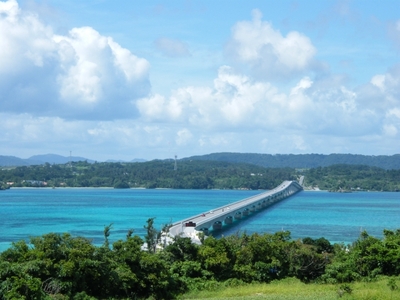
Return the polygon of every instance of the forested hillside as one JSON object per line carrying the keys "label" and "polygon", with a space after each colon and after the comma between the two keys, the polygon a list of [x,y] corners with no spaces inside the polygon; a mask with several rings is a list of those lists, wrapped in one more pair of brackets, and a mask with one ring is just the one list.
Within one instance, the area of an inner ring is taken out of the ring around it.
{"label": "forested hillside", "polygon": [[251,164],[218,161],[192,160],[179,160],[175,171],[175,160],[156,160],[142,163],[99,163],[75,162],[61,165],[49,164],[34,166],[25,166],[0,170],[0,185],[3,189],[9,186],[16,187],[99,187],[132,188],[163,188],[186,189],[270,189],[275,187],[285,180],[298,180],[301,175],[305,176],[304,187],[309,188],[316,188],[333,191],[400,191],[400,170],[388,170],[381,168],[363,165],[355,165],[345,164],[305,169],[283,168],[267,168]]}
{"label": "forested hillside", "polygon": [[307,170],[304,184],[311,187],[316,186],[323,190],[338,191],[355,191],[359,190],[374,191],[400,191],[400,170],[385,170],[380,168],[367,166],[345,165],[334,165],[327,167],[320,167]]}
{"label": "forested hillside", "polygon": [[189,157],[187,160],[201,160],[222,161],[239,163],[240,162],[244,162],[270,168],[281,168],[285,167],[296,168],[309,168],[324,167],[339,164],[362,165],[373,166],[388,170],[393,169],[400,169],[400,154],[389,156],[371,156],[347,154],[332,154],[328,155],[318,154],[301,154],[297,155],[291,154],[278,154],[274,155],[268,154],[246,153],[226,153],[214,153],[206,155]]}
{"label": "forested hillside", "polygon": [[[309,168],[324,167],[339,164],[362,165],[373,166],[388,170],[393,169],[400,169],[400,154],[389,156],[382,155],[374,156],[347,154],[331,154],[327,155],[319,154],[277,154],[239,153],[215,153],[204,155],[190,157],[181,159],[181,161],[194,160],[216,161],[238,163],[247,163],[269,168]],[[80,157],[67,157],[51,154],[45,155],[36,155],[27,159],[23,159],[12,156],[0,156],[0,166],[9,167],[36,165],[48,163],[53,164],[61,164],[71,162],[86,161],[92,163],[96,161]],[[146,162],[142,159],[134,159],[129,162]],[[110,160],[106,162],[123,162]]]}
{"label": "forested hillside", "polygon": [[7,182],[13,182],[13,186],[42,186],[67,187],[115,187],[124,188],[128,187],[194,189],[270,189],[278,185],[283,181],[296,179],[294,169],[268,169],[258,166],[244,163],[238,164],[225,162],[201,161],[179,161],[176,170],[173,160],[158,160],[144,163],[100,163],[74,162],[70,164],[58,165],[52,165],[48,164],[36,166],[26,166],[0,171],[0,181]]}

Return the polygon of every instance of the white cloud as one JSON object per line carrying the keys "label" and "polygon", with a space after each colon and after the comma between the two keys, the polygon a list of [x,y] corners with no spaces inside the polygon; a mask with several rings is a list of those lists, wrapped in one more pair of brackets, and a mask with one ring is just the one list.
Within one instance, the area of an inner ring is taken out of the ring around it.
{"label": "white cloud", "polygon": [[190,52],[187,45],[183,42],[179,40],[162,37],[163,38],[158,38],[155,42],[155,44],[156,48],[166,56],[171,57],[180,57],[189,56]]}
{"label": "white cloud", "polygon": [[365,102],[370,110],[374,111],[379,121],[377,128],[380,128],[384,136],[399,137],[400,127],[400,65],[397,65],[389,70],[388,73],[376,75],[371,79],[370,84],[365,85],[359,92],[367,101]]}
{"label": "white cloud", "polygon": [[163,115],[165,110],[165,97],[161,95],[157,94],[147,98],[141,99],[136,102],[136,104],[141,114],[151,120],[163,119]]}
{"label": "white cloud", "polygon": [[[282,105],[281,98],[285,96],[278,94],[277,90],[268,83],[256,82],[245,76],[235,73],[233,69],[227,66],[224,66],[219,69],[218,77],[214,80],[214,84],[213,88],[205,87],[192,87],[181,88],[172,92],[172,95],[167,99],[160,95],[142,99],[137,102],[138,108],[142,115],[149,120],[167,120],[175,122],[188,122],[194,126],[204,126],[208,128],[237,126],[246,124],[245,128],[255,126],[258,122],[265,123],[265,118],[270,119],[276,117],[267,110],[276,106]],[[252,122],[247,121],[253,117]],[[257,118],[261,113],[261,119]]]}
{"label": "white cloud", "polygon": [[[73,155],[81,156],[97,160],[118,159],[148,158],[148,159],[172,156],[176,150],[176,144],[174,139],[177,135],[177,131],[173,128],[151,125],[133,120],[101,121],[68,121],[58,117],[34,117],[30,114],[11,114],[0,113],[0,127],[2,131],[0,135],[1,155],[14,155],[26,158],[35,154],[55,153],[66,156],[72,151]],[[185,137],[189,138],[189,134],[182,130],[181,134],[183,143]]]}
{"label": "white cloud", "polygon": [[297,95],[302,93],[302,91],[307,89],[311,87],[313,83],[309,77],[303,77],[298,84],[291,90],[290,95],[293,96]]}
{"label": "white cloud", "polygon": [[385,88],[385,75],[380,74],[372,77],[371,82],[370,80],[371,84],[372,84],[380,89],[380,91],[384,92]]}
{"label": "white cloud", "polygon": [[308,37],[296,31],[291,31],[285,37],[278,31],[274,29],[270,23],[262,20],[262,13],[258,10],[253,10],[253,20],[239,22],[232,28],[232,36],[227,48],[229,54],[234,56],[235,59],[238,59],[246,65],[250,65],[253,73],[259,77],[273,79],[278,76],[286,78],[303,72],[309,70],[312,66],[316,50]]}
{"label": "white cloud", "polygon": [[399,87],[400,89],[400,65],[398,65],[390,70],[385,74],[380,74],[373,76],[371,80],[371,84],[379,88],[380,92],[386,95],[386,97],[390,97],[397,98],[400,94]]}
{"label": "white cloud", "polygon": [[23,112],[47,116],[59,116],[67,118],[84,119],[112,119],[117,117],[121,118],[135,115],[135,107],[130,101],[148,94],[150,86],[148,78],[149,63],[144,59],[136,57],[128,50],[121,47],[112,38],[103,36],[90,27],[75,28],[71,30],[67,36],[55,35],[50,27],[44,25],[36,15],[21,10],[15,0],[10,0],[6,2],[0,2],[0,95],[1,110],[18,113]]}
{"label": "white cloud", "polygon": [[[175,90],[169,98],[159,95],[142,99],[138,103],[138,108],[144,118],[149,122],[158,122],[174,124],[190,124],[191,128],[200,128],[204,132],[232,131],[241,132],[260,130],[271,132],[276,130],[293,133],[292,147],[301,151],[312,149],[309,142],[300,137],[304,134],[311,134],[331,136],[347,136],[352,137],[379,134],[384,131],[384,126],[398,126],[385,117],[385,112],[390,108],[395,108],[393,100],[396,97],[388,93],[379,95],[389,97],[384,103],[371,101],[365,98],[364,89],[356,90],[348,88],[339,80],[332,78],[316,79],[312,80],[306,76],[301,79],[291,88],[287,94],[280,91],[269,82],[257,81],[236,72],[230,66],[221,67],[212,87],[188,87]],[[381,83],[391,82],[388,91],[394,92],[398,90],[394,86],[398,77],[394,74],[386,75],[391,80],[377,80]],[[202,146],[211,141],[203,137],[199,140]],[[270,141],[268,136],[259,139]]]}
{"label": "white cloud", "polygon": [[398,133],[400,132],[400,103],[395,107],[387,110],[385,117],[383,121],[383,128],[382,130],[383,134],[388,136],[395,137],[399,137]]}
{"label": "white cloud", "polygon": [[[11,154],[23,151],[29,155],[47,152],[68,154],[71,149],[74,154],[99,159],[127,159],[135,157],[159,158],[225,151],[234,152],[305,153],[359,152],[358,148],[371,153],[377,148],[382,153],[392,153],[395,145],[399,146],[400,118],[400,66],[396,66],[385,73],[372,76],[370,82],[356,88],[350,87],[346,76],[322,74],[314,76],[311,71],[315,63],[316,49],[308,37],[296,31],[283,34],[263,19],[259,11],[254,11],[252,21],[238,22],[232,29],[232,35],[226,50],[237,59],[237,64],[221,66],[215,78],[204,78],[200,71],[197,77],[202,84],[179,85],[168,95],[155,92],[150,94],[149,63],[146,59],[138,57],[111,38],[103,35],[91,27],[73,28],[64,35],[57,35],[35,15],[20,9],[15,0],[0,3],[0,119],[2,154]],[[166,56],[177,57],[190,55],[187,45],[179,40],[160,38],[155,45]],[[399,36],[399,21],[392,29]],[[189,57],[187,62],[192,63],[195,58]],[[277,82],[285,78],[290,80]]]}
{"label": "white cloud", "polygon": [[88,26],[81,28],[75,28],[70,31],[68,36],[55,36],[54,40],[60,45],[59,50],[59,55],[62,59],[61,64],[62,71],[58,77],[58,81],[60,85],[61,100],[76,105],[84,109],[88,106],[91,108],[100,103],[109,110],[118,110],[117,106],[128,102],[132,99],[142,96],[147,92],[147,87],[146,83],[149,66],[147,61],[137,57],[116,43],[109,37],[102,36],[96,31]]}
{"label": "white cloud", "polygon": [[185,129],[180,130],[177,132],[176,143],[179,146],[183,146],[188,144],[192,138],[193,136],[191,132],[187,128],[183,128]]}
{"label": "white cloud", "polygon": [[6,73],[11,74],[19,72],[24,68],[27,63],[30,66],[43,67],[45,61],[52,57],[55,46],[51,39],[52,35],[52,30],[44,25],[32,14],[25,14],[22,18],[22,13],[15,0],[10,0],[6,2],[0,2],[0,73]]}

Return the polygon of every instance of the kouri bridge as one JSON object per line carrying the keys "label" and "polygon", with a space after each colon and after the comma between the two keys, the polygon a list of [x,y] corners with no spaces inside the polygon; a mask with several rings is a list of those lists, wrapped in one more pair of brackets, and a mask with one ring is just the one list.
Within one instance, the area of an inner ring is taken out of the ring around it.
{"label": "kouri bridge", "polygon": [[[199,242],[198,232],[203,232],[207,234],[212,231],[217,231],[223,229],[224,226],[233,224],[234,222],[242,219],[243,218],[250,217],[257,212],[262,210],[287,198],[303,189],[301,185],[296,181],[285,181],[273,189],[251,197],[213,209],[213,210],[196,215],[173,224],[169,230],[168,235],[171,239],[176,236],[189,237],[191,238],[193,242]],[[301,184],[304,178],[300,178],[300,182]]]}

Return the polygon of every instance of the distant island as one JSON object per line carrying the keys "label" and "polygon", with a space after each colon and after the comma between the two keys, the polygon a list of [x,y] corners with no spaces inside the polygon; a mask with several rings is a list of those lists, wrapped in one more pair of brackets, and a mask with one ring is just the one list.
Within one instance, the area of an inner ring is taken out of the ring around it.
{"label": "distant island", "polygon": [[[400,169],[400,154],[392,155],[380,155],[376,156],[352,154],[267,154],[251,153],[240,153],[223,152],[219,153],[214,153],[203,155],[192,156],[180,159],[180,161],[191,160],[200,160],[239,163],[247,163],[269,168],[283,168],[287,167],[296,169],[305,168],[307,169],[321,167],[326,167],[339,164],[358,165],[363,165],[376,167],[388,170],[395,169]],[[42,165],[46,163],[55,164],[65,164],[71,162],[85,161],[89,163],[95,163],[97,160],[76,156],[63,156],[55,154],[34,155],[27,159],[23,159],[13,156],[4,156],[0,155],[0,167],[11,167],[37,165]],[[141,162],[147,162],[146,159],[135,158],[129,161],[117,160],[108,160],[104,162],[118,163]]]}
{"label": "distant island", "polygon": [[[43,155],[35,155],[30,157],[26,159],[19,158],[14,156],[4,156],[0,155],[0,166],[3,167],[32,166],[30,165],[42,165],[46,163],[55,164],[65,164],[71,162],[85,161],[90,163],[94,163],[97,161],[90,159],[86,158],[77,156],[63,156],[55,154],[47,154]],[[130,162],[144,162],[147,160],[136,158],[129,161]],[[108,160],[105,162],[127,162],[122,160]]]}
{"label": "distant island", "polygon": [[362,165],[376,167],[388,170],[395,169],[400,169],[400,154],[388,156],[384,155],[372,156],[368,155],[346,154],[331,154],[327,155],[321,154],[268,154],[246,153],[238,153],[223,152],[185,158],[182,160],[197,160],[220,161],[240,163],[249,163],[268,168],[283,168],[287,167],[301,169],[299,168],[311,169],[309,168],[326,167],[340,164],[353,165]]}
{"label": "distant island", "polygon": [[[182,159],[176,161],[172,159],[143,162],[116,162],[90,163],[86,161],[70,162],[63,164],[53,164],[47,163],[39,165],[12,167],[3,167],[0,171],[0,182],[4,188],[15,187],[46,187],[51,188],[84,187],[142,188],[201,189],[223,189],[264,190],[271,189],[278,185],[284,180],[298,180],[301,175],[305,178],[303,185],[306,190],[323,190],[335,192],[378,191],[400,191],[400,169],[389,169],[366,165],[344,164],[336,164],[324,167],[305,168],[283,167],[265,167],[255,163],[234,162],[200,159],[196,160],[193,156],[193,159]],[[393,155],[392,160],[398,157]]]}

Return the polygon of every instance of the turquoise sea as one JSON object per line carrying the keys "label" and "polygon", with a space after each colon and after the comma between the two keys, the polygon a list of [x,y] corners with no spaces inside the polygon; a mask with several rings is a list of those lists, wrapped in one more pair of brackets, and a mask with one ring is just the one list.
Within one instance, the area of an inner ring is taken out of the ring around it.
{"label": "turquoise sea", "polygon": [[[262,192],[263,191],[207,190],[130,189],[126,190],[104,189],[13,189],[0,192],[0,251],[7,249],[15,241],[52,232],[68,232],[75,236],[82,236],[92,239],[94,244],[100,245],[104,242],[103,231],[105,225],[113,224],[110,238],[111,242],[125,237],[129,229],[134,229],[134,234],[144,237],[146,220],[155,216],[155,226],[160,228],[165,224],[177,221]],[[369,192],[339,193],[303,191],[242,221],[235,226],[223,232],[225,236],[239,231],[269,233],[283,230],[289,230],[293,239],[308,237],[314,238],[325,237],[333,243],[338,242],[350,243],[357,239],[361,230],[366,230],[371,235],[381,238],[383,229],[400,229],[400,193]]]}

